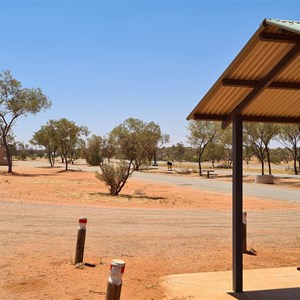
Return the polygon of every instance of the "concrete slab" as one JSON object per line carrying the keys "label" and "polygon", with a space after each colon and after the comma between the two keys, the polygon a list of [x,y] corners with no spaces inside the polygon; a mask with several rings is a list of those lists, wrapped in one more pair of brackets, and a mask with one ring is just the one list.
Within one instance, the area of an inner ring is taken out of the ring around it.
{"label": "concrete slab", "polygon": [[197,273],[172,275],[162,278],[162,284],[165,289],[165,299],[182,300],[186,299],[225,300],[232,300],[236,299],[243,300],[300,300],[300,273],[295,266],[291,268],[257,269],[255,270],[244,270],[244,293],[232,293],[232,271],[220,272]]}

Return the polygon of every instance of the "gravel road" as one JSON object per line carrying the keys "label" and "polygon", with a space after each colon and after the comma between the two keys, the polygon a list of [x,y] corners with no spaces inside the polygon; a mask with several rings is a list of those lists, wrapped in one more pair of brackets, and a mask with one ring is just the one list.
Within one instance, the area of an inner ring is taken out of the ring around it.
{"label": "gravel road", "polygon": [[[232,192],[232,182],[218,180],[195,177],[190,177],[178,176],[155,174],[140,172],[136,172],[132,174],[134,178],[139,179],[146,181],[169,184],[173,184],[179,186],[191,187],[193,188],[206,190],[214,192],[219,192],[228,194]],[[244,196],[254,197],[267,199],[280,200],[291,202],[291,203],[300,202],[300,194],[299,190],[294,190],[281,187],[273,185],[268,185],[248,183],[244,183],[243,186]]]}

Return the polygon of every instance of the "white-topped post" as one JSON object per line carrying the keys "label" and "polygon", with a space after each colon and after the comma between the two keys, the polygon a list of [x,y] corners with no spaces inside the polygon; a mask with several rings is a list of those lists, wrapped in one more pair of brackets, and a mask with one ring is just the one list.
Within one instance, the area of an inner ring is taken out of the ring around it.
{"label": "white-topped post", "polygon": [[77,238],[76,248],[75,261],[75,265],[83,262],[84,251],[85,243],[86,232],[87,218],[85,218],[81,217],[80,219],[79,217],[79,224]]}
{"label": "white-topped post", "polygon": [[125,269],[125,262],[121,260],[115,259],[111,262],[110,268],[110,272],[107,285],[106,296],[106,300],[118,300],[120,299],[122,284],[122,279]]}

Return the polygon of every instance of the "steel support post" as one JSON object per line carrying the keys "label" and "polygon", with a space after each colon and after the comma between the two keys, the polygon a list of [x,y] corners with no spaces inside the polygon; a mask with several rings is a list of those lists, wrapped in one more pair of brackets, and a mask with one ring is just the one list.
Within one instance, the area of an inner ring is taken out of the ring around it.
{"label": "steel support post", "polygon": [[233,117],[233,190],[232,194],[233,200],[232,224],[233,228],[233,289],[234,292],[243,292],[243,224],[242,220],[243,212],[243,163],[242,155],[243,143],[243,122],[241,114],[234,114]]}

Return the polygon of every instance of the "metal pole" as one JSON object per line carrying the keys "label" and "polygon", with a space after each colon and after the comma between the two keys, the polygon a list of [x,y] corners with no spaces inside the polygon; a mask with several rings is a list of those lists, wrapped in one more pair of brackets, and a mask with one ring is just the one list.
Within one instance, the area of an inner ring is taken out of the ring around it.
{"label": "metal pole", "polygon": [[125,262],[121,260],[118,260],[114,259],[111,264],[110,269],[110,273],[107,285],[106,296],[106,300],[119,300],[120,298],[122,286],[122,275],[124,274],[125,268]]}
{"label": "metal pole", "polygon": [[243,212],[243,253],[248,253],[247,250],[247,212]]}
{"label": "metal pole", "polygon": [[75,261],[75,265],[83,262],[84,250],[85,244],[86,230],[87,218],[79,218],[79,224],[77,238],[76,248]]}
{"label": "metal pole", "polygon": [[243,163],[242,157],[243,135],[243,123],[242,116],[237,113],[233,115],[233,215],[233,257],[233,292],[243,292],[243,255],[242,257],[243,249],[243,225],[242,221],[243,203],[243,171],[242,167]]}

